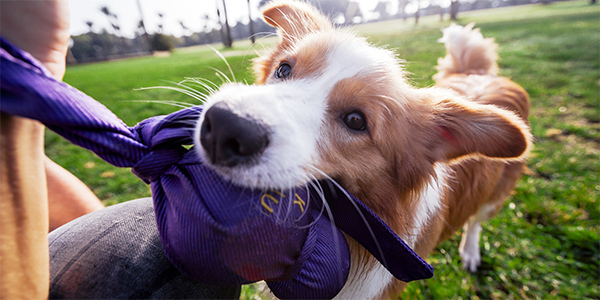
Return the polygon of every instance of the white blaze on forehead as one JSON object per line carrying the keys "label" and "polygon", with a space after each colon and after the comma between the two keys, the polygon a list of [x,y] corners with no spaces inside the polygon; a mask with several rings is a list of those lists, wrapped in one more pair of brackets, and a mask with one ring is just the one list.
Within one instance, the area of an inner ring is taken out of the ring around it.
{"label": "white blaze on forehead", "polygon": [[338,82],[343,79],[354,77],[362,73],[389,69],[392,73],[399,64],[392,52],[384,49],[373,47],[363,38],[355,36],[349,33],[336,35],[331,43],[331,47],[326,60],[327,64],[323,79],[327,80],[331,84],[329,91]]}

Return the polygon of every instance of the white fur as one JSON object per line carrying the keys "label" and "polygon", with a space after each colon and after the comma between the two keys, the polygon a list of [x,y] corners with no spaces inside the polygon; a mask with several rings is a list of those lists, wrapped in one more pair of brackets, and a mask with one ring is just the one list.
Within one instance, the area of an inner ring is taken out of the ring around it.
{"label": "white fur", "polygon": [[371,257],[371,259],[375,265],[372,269],[368,267],[371,266],[363,261],[357,261],[356,257],[352,257],[351,265],[351,269],[346,283],[340,292],[334,299],[338,299],[342,300],[347,299],[374,299],[392,283],[394,278],[392,274],[376,260]]}
{"label": "white fur", "polygon": [[466,226],[465,224],[464,232],[459,248],[459,253],[461,257],[464,268],[472,272],[476,272],[481,263],[480,246],[479,248],[480,233],[482,229],[481,222],[469,222]]}
{"label": "white fur", "polygon": [[[479,74],[497,75],[498,69],[496,62],[498,58],[496,50],[497,46],[493,40],[489,38],[485,39],[478,28],[474,29],[474,22],[463,27],[455,24],[452,24],[443,30],[443,37],[437,40],[443,44],[444,42],[447,53],[446,57],[438,59],[438,66],[437,68],[440,72],[434,76],[434,79],[441,78],[446,75],[448,70],[442,71],[449,68],[452,72],[462,73],[467,71],[473,73]],[[484,56],[492,63],[484,69],[474,69],[470,65],[470,58],[475,55],[479,57]]]}
{"label": "white fur", "polygon": [[426,227],[432,216],[436,215],[439,211],[441,207],[442,199],[447,184],[448,168],[446,165],[436,163],[435,168],[436,175],[434,179],[433,176],[421,192],[419,198],[419,203],[418,203],[414,213],[414,221],[411,236],[405,238],[405,240],[410,247],[414,248],[416,242],[422,231],[422,229]]}
{"label": "white fur", "polygon": [[[365,40],[348,33],[335,35],[333,42],[330,36],[325,37],[331,46],[322,72],[302,79],[280,80],[270,77],[265,85],[227,84],[206,100],[204,112],[216,103],[223,102],[236,114],[254,119],[269,128],[271,136],[269,146],[259,159],[259,163],[251,167],[243,166],[230,167],[212,166],[221,175],[240,185],[256,188],[269,188],[284,189],[305,184],[315,178],[321,178],[310,166],[318,162],[317,143],[322,136],[321,132],[329,93],[337,82],[373,68],[379,68],[397,64],[389,51],[371,47]],[[296,52],[310,46],[315,40],[324,39],[318,32],[299,42]],[[195,133],[195,140],[200,141],[200,128],[204,118],[204,113],[200,117]],[[204,150],[200,147],[196,147],[201,157],[210,165]]]}
{"label": "white fur", "polygon": [[470,49],[480,44],[484,41],[483,35],[480,33],[479,29],[473,29],[474,24],[472,23],[464,27],[459,25],[453,24],[446,28],[442,30],[443,34],[442,38],[438,39],[438,42],[445,44],[447,51],[451,52],[455,58],[460,59],[463,53],[465,53],[466,49]]}
{"label": "white fur", "polygon": [[481,223],[487,220],[497,208],[495,205],[485,204],[478,210],[476,214],[471,216],[465,225],[464,230],[459,248],[459,253],[462,259],[463,267],[471,272],[475,272],[481,263],[480,246],[479,247],[480,235],[482,228]]}

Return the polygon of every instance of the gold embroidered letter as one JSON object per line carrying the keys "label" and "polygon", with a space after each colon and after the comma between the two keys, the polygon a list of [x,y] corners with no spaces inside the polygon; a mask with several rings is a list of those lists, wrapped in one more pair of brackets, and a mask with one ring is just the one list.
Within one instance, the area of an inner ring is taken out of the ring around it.
{"label": "gold embroidered letter", "polygon": [[295,199],[293,203],[299,205],[300,208],[302,213],[304,212],[304,207],[306,204],[301,198],[298,194],[295,194],[296,201]]}
{"label": "gold embroidered letter", "polygon": [[273,213],[274,210],[266,203],[265,198],[266,198],[270,199],[273,203],[278,204],[279,202],[273,195],[269,194],[263,194],[261,198],[261,204],[269,213]]}

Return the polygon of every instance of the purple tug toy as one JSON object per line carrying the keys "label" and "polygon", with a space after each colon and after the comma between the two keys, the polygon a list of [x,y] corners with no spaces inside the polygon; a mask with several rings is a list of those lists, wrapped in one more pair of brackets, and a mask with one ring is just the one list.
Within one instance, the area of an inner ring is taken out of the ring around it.
{"label": "purple tug toy", "polygon": [[341,290],[348,276],[350,265],[350,253],[342,231],[360,243],[399,280],[409,281],[433,277],[433,268],[416,254],[378,217],[360,201],[341,188],[328,182],[284,191],[260,191],[236,186],[224,180],[203,164],[193,149],[188,149],[183,145],[193,145],[189,124],[196,120],[203,109],[199,106],[186,109],[168,115],[150,118],[133,127],[128,127],[115,115],[100,103],[65,83],[56,81],[39,61],[1,38],[1,112],[38,120],[71,142],[92,151],[100,157],[115,166],[132,168],[132,172],[151,186],[157,225],[164,251],[173,264],[185,275],[200,282],[225,286],[233,286],[265,280],[272,291],[278,298],[332,298]]}

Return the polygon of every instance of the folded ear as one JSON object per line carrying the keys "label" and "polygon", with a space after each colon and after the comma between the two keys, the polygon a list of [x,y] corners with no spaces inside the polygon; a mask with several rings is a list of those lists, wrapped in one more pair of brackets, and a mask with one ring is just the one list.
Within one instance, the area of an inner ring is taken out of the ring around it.
{"label": "folded ear", "polygon": [[460,100],[445,100],[435,104],[434,120],[438,142],[433,141],[432,148],[436,160],[449,161],[469,155],[482,155],[490,158],[503,159],[518,159],[523,157],[528,153],[531,143],[531,135],[528,126],[515,114],[492,105],[482,105]]}
{"label": "folded ear", "polygon": [[291,44],[298,39],[311,32],[331,29],[333,26],[329,19],[314,7],[304,2],[285,0],[278,0],[270,2],[262,8],[264,20],[270,25],[279,29],[278,31],[281,38],[281,41],[284,46]]}

